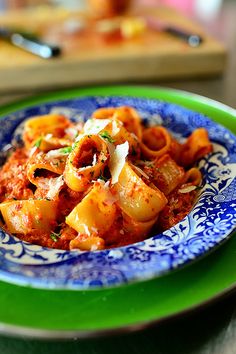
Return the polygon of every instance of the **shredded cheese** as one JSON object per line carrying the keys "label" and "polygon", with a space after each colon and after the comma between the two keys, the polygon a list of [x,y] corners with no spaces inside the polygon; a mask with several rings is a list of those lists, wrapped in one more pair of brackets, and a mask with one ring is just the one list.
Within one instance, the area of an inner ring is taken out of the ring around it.
{"label": "shredded cheese", "polygon": [[93,118],[88,120],[87,121],[84,126],[84,135],[96,135],[100,133],[111,121],[110,119],[97,119]]}
{"label": "shredded cheese", "polygon": [[131,166],[137,171],[139,175],[143,175],[146,179],[149,179],[149,177],[143,170],[138,167],[134,165]]}
{"label": "shredded cheese", "polygon": [[186,187],[179,189],[179,191],[178,192],[183,194],[188,193],[193,191],[198,187],[194,186],[186,186]]}
{"label": "shredded cheese", "polygon": [[93,156],[92,166],[95,166],[97,162],[97,157],[95,153]]}
{"label": "shredded cheese", "polygon": [[44,140],[48,141],[49,140],[54,136],[50,133],[48,135],[47,133],[44,137]]}
{"label": "shredded cheese", "polygon": [[128,155],[129,149],[129,145],[127,141],[124,143],[116,146],[116,147],[114,151],[111,155],[109,165],[110,172],[112,177],[112,184],[113,184],[117,183],[121,172],[125,164],[127,155]]}
{"label": "shredded cheese", "polygon": [[78,132],[79,131],[74,128],[70,127],[66,129],[65,128],[65,133],[70,137],[68,138],[75,139],[78,133]]}
{"label": "shredded cheese", "polygon": [[48,153],[47,151],[46,158],[49,159],[53,159],[57,158],[64,157],[69,154],[69,152],[67,153],[63,152],[61,147],[60,149],[52,150],[51,149]]}
{"label": "shredded cheese", "polygon": [[37,149],[37,147],[35,146],[31,148],[29,152],[29,157],[32,157],[36,151]]}
{"label": "shredded cheese", "polygon": [[85,224],[81,225],[83,226],[85,234],[89,236],[91,236],[91,234],[87,225]]}
{"label": "shredded cheese", "polygon": [[52,178],[48,180],[48,186],[49,190],[46,197],[51,200],[57,195],[61,188],[64,184],[64,178],[62,174],[60,177],[56,178]]}
{"label": "shredded cheese", "polygon": [[112,137],[117,135],[120,131],[120,127],[119,126],[120,124],[120,126],[124,124],[120,121],[119,121],[119,125],[118,122],[115,120],[113,120],[112,123],[112,131],[111,133]]}

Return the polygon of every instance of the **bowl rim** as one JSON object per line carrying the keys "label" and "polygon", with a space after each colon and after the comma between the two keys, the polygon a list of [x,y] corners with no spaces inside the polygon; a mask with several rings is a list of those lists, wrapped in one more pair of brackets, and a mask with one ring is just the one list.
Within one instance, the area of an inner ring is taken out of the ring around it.
{"label": "bowl rim", "polygon": [[[154,97],[143,97],[143,95],[140,97],[136,95],[130,95],[126,92],[121,95],[116,93],[115,95],[106,92],[103,94],[96,92],[96,95],[90,92],[94,89],[89,89],[89,96],[86,91],[79,95],[78,94],[77,90],[74,90],[67,92],[66,97],[62,94],[62,100],[66,100],[68,97],[70,100],[77,99],[88,99],[94,96],[99,97],[113,97],[117,98],[120,97],[137,99],[146,100]],[[50,94],[50,99],[45,101],[45,96],[39,98],[38,95],[36,98],[26,99],[24,102],[20,101],[20,105],[20,109],[34,107],[39,107],[40,104],[52,103],[58,100],[58,95],[54,93]],[[82,290],[85,289],[81,285],[73,287],[66,285],[55,285],[42,283],[39,281],[34,280],[31,285],[41,288],[47,288],[53,286],[60,289]],[[128,283],[131,283],[135,281],[143,281],[157,277],[167,274],[170,270],[173,271],[173,269],[168,268],[167,271],[163,271],[158,274],[148,273],[140,279],[135,277],[127,278]],[[163,89],[157,90],[155,88],[155,96],[159,95],[153,99],[156,101],[163,101],[160,97],[159,92],[165,95],[167,92],[176,94],[176,90],[179,94],[178,90]],[[17,277],[17,281],[12,279],[12,281],[17,283],[21,285],[26,285],[30,284],[30,280],[27,282],[23,275],[23,278]],[[2,280],[6,280],[10,281],[8,274],[4,275],[2,272],[1,276]],[[196,256],[196,260],[204,256],[206,252],[202,252],[204,253]],[[122,281],[114,285],[119,286],[126,283],[126,281]],[[185,95],[192,97],[193,94],[184,92]],[[226,236],[224,239],[219,242],[219,245],[225,240],[230,236]],[[178,103],[176,104],[181,108],[183,108],[182,104]],[[132,245],[128,245],[128,246],[117,249],[128,249],[126,248]],[[119,91],[119,87],[115,87],[115,92]],[[218,242],[212,249],[213,250],[218,246]],[[169,102],[169,100],[164,100],[168,103],[173,104],[173,102]],[[9,104],[3,109],[8,110]],[[130,87],[131,91],[134,87]],[[61,92],[59,92],[59,96],[61,96]],[[19,104],[16,103],[17,108]],[[231,115],[231,110],[229,107],[230,113]],[[30,101],[33,104],[29,104]],[[194,109],[192,112],[196,112]],[[139,245],[137,244],[133,245],[135,246]],[[4,117],[7,113],[5,112]],[[93,289],[93,286],[90,288]],[[95,91],[97,90],[95,87]],[[208,101],[208,99],[205,100]],[[40,100],[40,102],[37,101]]]}
{"label": "bowl rim", "polygon": [[[158,317],[155,313],[155,320],[143,320],[138,324],[131,324],[119,326],[112,328],[84,331],[79,330],[71,331],[60,330],[58,333],[48,330],[43,330],[39,328],[34,328],[30,333],[27,326],[10,325],[5,321],[1,321],[0,332],[10,335],[25,336],[32,338],[48,338],[52,339],[69,338],[73,338],[76,336],[79,338],[87,337],[85,338],[97,337],[101,335],[107,335],[135,331],[149,327],[162,321],[182,315],[216,301],[224,295],[235,291],[236,287],[236,273],[234,274],[233,267],[230,267],[229,281],[227,285],[217,277],[217,285],[216,289],[212,289],[210,294],[205,297],[205,291],[201,294],[203,298],[198,298],[193,305],[189,298],[185,298],[186,303],[184,309],[180,307],[178,311],[169,315],[163,314]],[[135,90],[135,96],[144,97],[144,95],[155,99],[160,92],[165,95],[165,92],[169,97],[169,102],[180,104],[180,101],[187,99],[187,102],[182,102],[181,105],[193,110],[207,115],[216,121],[223,117],[229,118],[228,123],[233,121],[235,125],[236,117],[236,110],[221,103],[203,96],[180,90],[165,88],[156,88],[132,86],[107,86],[106,88],[109,92],[111,87],[114,94],[121,94],[126,90],[130,92]],[[11,112],[25,104],[32,103],[33,99],[40,100],[48,94],[38,96],[8,104],[0,107],[1,115],[4,115],[11,111]],[[200,267],[204,260],[199,260],[199,262],[189,269],[193,271]],[[183,278],[187,270],[183,269],[177,272],[178,277]],[[224,247],[223,251],[229,255],[233,252],[230,247]],[[10,284],[6,284],[2,284],[8,286],[16,292],[19,288]],[[78,94],[85,89],[72,89],[73,93],[77,92]],[[225,125],[233,130],[233,123]],[[213,253],[209,259],[214,259],[215,255]],[[105,87],[95,88],[101,90]],[[54,92],[51,97],[58,93]],[[226,119],[223,124],[227,123]],[[203,279],[203,286],[205,284]],[[117,88],[119,92],[116,92]]]}

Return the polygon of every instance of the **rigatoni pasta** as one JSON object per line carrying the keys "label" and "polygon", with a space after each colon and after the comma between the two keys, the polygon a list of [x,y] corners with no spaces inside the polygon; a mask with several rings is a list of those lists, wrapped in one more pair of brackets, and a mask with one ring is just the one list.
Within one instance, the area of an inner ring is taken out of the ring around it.
{"label": "rigatoni pasta", "polygon": [[62,115],[51,114],[27,119],[23,134],[24,146],[15,150],[0,171],[0,225],[7,231],[24,240],[44,246],[63,249],[77,249],[91,251],[126,245],[143,240],[154,232],[162,231],[171,227],[182,219],[190,210],[197,195],[197,187],[201,185],[202,174],[194,164],[213,149],[205,128],[200,128],[194,131],[183,144],[179,143],[166,128],[161,126],[149,127],[144,126],[138,112],[132,107],[110,107],[97,110],[83,126],[74,124]]}

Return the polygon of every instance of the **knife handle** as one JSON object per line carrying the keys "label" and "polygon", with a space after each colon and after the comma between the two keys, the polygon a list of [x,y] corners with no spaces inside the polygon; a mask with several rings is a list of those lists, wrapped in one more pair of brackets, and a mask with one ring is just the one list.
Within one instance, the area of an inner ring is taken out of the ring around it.
{"label": "knife handle", "polygon": [[59,46],[53,45],[51,45],[40,40],[34,37],[28,36],[24,34],[18,33],[12,33],[10,37],[10,40],[12,44],[18,47],[38,56],[45,59],[49,59],[50,58],[59,56],[61,54],[61,50]]}
{"label": "knife handle", "polygon": [[166,32],[179,38],[183,40],[188,43],[191,47],[197,47],[201,44],[203,40],[201,36],[197,34],[191,33],[188,32],[183,30],[176,27],[172,27],[168,26],[165,28],[165,32]]}

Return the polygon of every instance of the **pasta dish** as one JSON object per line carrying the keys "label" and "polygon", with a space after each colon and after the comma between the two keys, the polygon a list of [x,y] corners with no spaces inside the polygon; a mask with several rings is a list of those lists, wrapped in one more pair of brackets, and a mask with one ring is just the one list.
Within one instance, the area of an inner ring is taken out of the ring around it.
{"label": "pasta dish", "polygon": [[22,139],[24,144],[12,153],[0,170],[0,226],[5,230],[23,240],[43,246],[68,250],[77,249],[91,251],[122,246],[141,241],[155,233],[163,231],[175,225],[189,213],[196,199],[198,189],[201,185],[202,177],[200,170],[195,165],[198,160],[212,151],[212,145],[204,128],[198,128],[182,143],[176,140],[164,126],[145,126],[136,110],[131,107],[97,109],[90,119],[83,123],[73,123],[61,114],[50,114],[29,118],[25,123]]}

